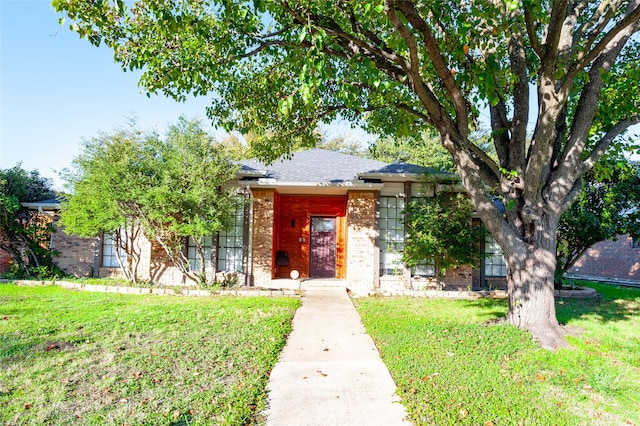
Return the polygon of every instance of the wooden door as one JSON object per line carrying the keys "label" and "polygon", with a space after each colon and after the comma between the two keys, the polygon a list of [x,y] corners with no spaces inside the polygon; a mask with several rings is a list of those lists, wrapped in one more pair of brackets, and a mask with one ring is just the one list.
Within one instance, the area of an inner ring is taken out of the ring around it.
{"label": "wooden door", "polygon": [[313,278],[335,278],[336,274],[336,217],[311,217],[310,250],[310,276]]}

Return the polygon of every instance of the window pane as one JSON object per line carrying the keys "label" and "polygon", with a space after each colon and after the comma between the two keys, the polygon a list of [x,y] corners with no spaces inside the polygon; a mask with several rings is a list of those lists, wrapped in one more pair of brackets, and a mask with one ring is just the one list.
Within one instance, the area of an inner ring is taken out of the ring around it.
{"label": "window pane", "polygon": [[[187,254],[188,259],[192,270],[201,270],[201,261],[195,242],[193,238],[189,237],[188,241]],[[212,237],[207,236],[202,238],[202,249],[205,262],[205,268],[212,266],[211,258],[212,242]]]}
{"label": "window pane", "polygon": [[506,263],[502,254],[502,252],[499,246],[491,236],[492,235],[487,235],[485,239],[485,276],[498,277],[506,276]]}
{"label": "window pane", "polygon": [[218,271],[233,272],[241,272],[243,269],[243,251],[244,219],[244,206],[240,205],[233,216],[229,229],[219,232],[218,241]]}
{"label": "window pane", "polygon": [[392,275],[397,274],[404,270],[404,266],[401,259],[404,246],[405,235],[403,221],[402,223],[404,204],[404,199],[395,197],[380,197],[379,226],[379,231],[380,239],[379,243],[380,251],[380,271],[381,275]]}
{"label": "window pane", "polygon": [[[120,267],[117,257],[116,250],[120,250],[119,251],[122,261],[126,261],[127,257],[126,252],[122,249],[118,249],[115,239],[113,234],[105,234],[103,238],[102,249],[102,267],[111,267],[116,268]],[[121,234],[121,239],[125,235]]]}

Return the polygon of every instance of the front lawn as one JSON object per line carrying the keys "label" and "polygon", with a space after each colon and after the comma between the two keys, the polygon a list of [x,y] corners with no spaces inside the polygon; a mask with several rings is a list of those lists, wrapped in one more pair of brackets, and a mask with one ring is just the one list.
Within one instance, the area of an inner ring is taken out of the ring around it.
{"label": "front lawn", "polygon": [[290,298],[243,298],[221,297],[197,298],[110,294],[72,291],[53,286],[33,288],[0,283],[0,423],[5,424],[253,424],[261,422],[260,413],[266,406],[266,387],[269,373],[275,363],[291,329],[291,319],[301,301]]}
{"label": "front lawn", "polygon": [[504,316],[507,309],[506,300],[457,301],[402,298],[370,298],[354,300],[368,331],[374,339],[397,385],[399,394],[414,424],[525,425],[640,425],[640,293],[639,289],[623,289],[590,283],[603,297],[595,299],[562,299],[557,302],[558,318],[571,334],[566,338],[573,347],[552,352],[538,348],[526,333],[508,325],[488,325],[494,320]]}

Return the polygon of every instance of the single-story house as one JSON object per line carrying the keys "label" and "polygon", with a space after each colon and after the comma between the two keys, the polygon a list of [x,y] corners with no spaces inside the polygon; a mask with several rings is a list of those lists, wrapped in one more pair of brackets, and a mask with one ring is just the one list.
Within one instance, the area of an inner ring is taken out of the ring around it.
{"label": "single-story house", "polygon": [[[432,197],[441,192],[456,192],[464,190],[456,176],[405,163],[391,164],[319,149],[293,153],[289,158],[267,165],[251,160],[241,161],[236,181],[232,182],[249,200],[236,214],[234,223],[228,230],[212,237],[208,249],[211,259],[207,266],[212,272],[237,275],[243,285],[275,287],[285,284],[284,280],[329,279],[341,283],[358,293],[436,287],[433,268],[428,263],[412,270],[402,265],[401,258],[406,234],[403,219],[403,211],[408,202],[415,197]],[[80,276],[111,276],[119,273],[113,242],[109,237],[87,239],[70,236],[59,229],[52,236],[51,248],[58,252],[57,263],[64,271]],[[479,248],[493,255],[485,260],[480,268],[462,267],[448,271],[442,284],[446,289],[465,289],[497,286],[504,283],[506,268],[498,247],[490,238],[479,243]],[[182,284],[186,278],[170,262],[159,245],[143,236],[137,243],[143,256],[138,270],[140,278],[160,284]],[[196,263],[194,246],[185,240],[185,254]]]}

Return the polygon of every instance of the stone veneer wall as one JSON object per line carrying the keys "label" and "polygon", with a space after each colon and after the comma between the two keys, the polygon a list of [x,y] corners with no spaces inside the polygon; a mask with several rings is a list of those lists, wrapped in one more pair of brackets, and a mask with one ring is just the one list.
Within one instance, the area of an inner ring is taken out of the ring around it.
{"label": "stone veneer wall", "polygon": [[254,190],[252,199],[253,203],[253,223],[252,260],[252,267],[253,285],[260,286],[266,286],[271,282],[272,276],[272,270],[274,214],[274,190]]}
{"label": "stone veneer wall", "polygon": [[376,262],[378,249],[376,245],[377,234],[376,227],[376,193],[372,191],[354,191],[348,193],[347,208],[347,266],[346,271],[348,288],[355,292],[363,294],[371,293],[375,290],[376,272],[378,266]]}
{"label": "stone veneer wall", "polygon": [[52,235],[51,242],[51,249],[59,254],[52,257],[55,264],[65,272],[78,277],[88,277],[97,275],[95,259],[99,249],[98,243],[100,239],[94,238],[86,238],[69,235],[65,232],[63,227],[58,223],[59,217],[55,215],[53,223],[55,231]]}

